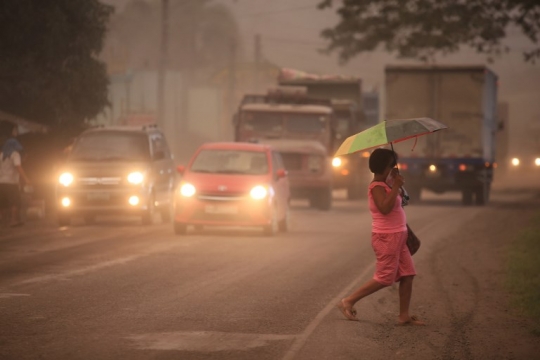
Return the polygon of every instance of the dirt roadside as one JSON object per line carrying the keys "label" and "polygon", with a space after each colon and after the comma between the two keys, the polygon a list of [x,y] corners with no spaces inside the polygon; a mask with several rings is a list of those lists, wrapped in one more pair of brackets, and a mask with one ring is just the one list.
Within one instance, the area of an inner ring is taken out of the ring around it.
{"label": "dirt roadside", "polygon": [[[430,303],[430,322],[435,329],[440,323],[440,332],[446,339],[442,347],[441,359],[540,359],[540,338],[530,332],[532,325],[527,319],[517,316],[510,306],[510,297],[504,288],[506,259],[508,249],[516,239],[519,231],[529,224],[530,219],[540,208],[540,198],[535,194],[529,201],[517,203],[495,203],[451,236],[445,241],[439,243],[428,260],[429,264],[430,274],[419,279],[416,293],[428,295],[421,301]],[[443,318],[436,318],[434,314],[444,314]]]}
{"label": "dirt roadside", "polygon": [[353,359],[476,360],[482,359],[491,360],[507,359],[518,360],[540,359],[540,338],[531,333],[532,321],[517,315],[510,305],[510,296],[504,287],[506,258],[509,249],[521,229],[527,226],[532,216],[540,210],[540,193],[532,193],[521,201],[494,201],[486,208],[467,208],[454,214],[469,214],[437,223],[435,228],[423,232],[423,236],[429,237],[429,231],[437,232],[438,242],[421,247],[422,255],[414,257],[419,274],[416,278],[412,304],[413,312],[429,324],[425,327],[395,327],[398,299],[397,286],[382,290],[357,305],[361,314],[361,323],[345,321],[336,310],[314,334],[299,354],[298,359]]}

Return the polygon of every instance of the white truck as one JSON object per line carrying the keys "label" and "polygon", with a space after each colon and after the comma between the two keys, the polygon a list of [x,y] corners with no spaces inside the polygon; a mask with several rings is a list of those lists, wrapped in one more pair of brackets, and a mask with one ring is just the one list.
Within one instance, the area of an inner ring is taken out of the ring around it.
{"label": "white truck", "polygon": [[387,66],[385,70],[386,104],[386,119],[430,117],[447,125],[449,129],[396,144],[395,148],[398,153],[401,171],[407,179],[406,187],[412,200],[420,200],[421,188],[426,188],[438,193],[449,191],[461,191],[463,205],[473,204],[484,205],[488,202],[495,164],[495,150],[496,134],[499,129],[496,113],[497,105],[497,75],[485,66],[457,66],[426,65],[422,66]]}

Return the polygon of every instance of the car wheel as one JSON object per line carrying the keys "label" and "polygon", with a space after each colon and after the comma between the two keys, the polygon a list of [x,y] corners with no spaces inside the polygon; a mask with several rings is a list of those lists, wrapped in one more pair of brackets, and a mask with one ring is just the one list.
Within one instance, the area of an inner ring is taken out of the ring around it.
{"label": "car wheel", "polygon": [[71,223],[71,218],[69,215],[65,214],[59,214],[57,219],[59,227],[60,226],[69,226]]}
{"label": "car wheel", "polygon": [[272,213],[272,216],[271,223],[263,228],[265,236],[274,236],[279,230],[279,226],[276,214],[276,210],[274,209]]}
{"label": "car wheel", "polygon": [[285,232],[289,231],[290,227],[290,209],[288,203],[285,211],[285,215],[283,219],[279,222],[279,231],[284,232]]}
{"label": "car wheel", "polygon": [[147,210],[143,212],[141,221],[143,225],[152,225],[154,221],[155,206],[153,197],[152,197],[147,206]]}
{"label": "car wheel", "polygon": [[177,235],[181,235],[186,234],[187,230],[187,224],[182,223],[174,222],[173,227],[174,233]]}
{"label": "car wheel", "polygon": [[164,223],[168,223],[170,222],[172,217],[171,214],[172,210],[170,206],[167,205],[167,206],[161,208],[160,212],[161,220]]}

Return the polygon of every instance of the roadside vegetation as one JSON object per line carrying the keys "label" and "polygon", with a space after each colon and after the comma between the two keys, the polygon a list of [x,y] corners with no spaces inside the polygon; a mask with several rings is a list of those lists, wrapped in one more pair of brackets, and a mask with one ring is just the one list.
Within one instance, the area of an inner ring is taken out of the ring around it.
{"label": "roadside vegetation", "polygon": [[532,330],[535,335],[540,336],[540,213],[537,213],[532,219],[530,225],[519,233],[509,252],[506,285],[512,295],[512,304],[517,311],[522,315],[531,318],[535,324]]}

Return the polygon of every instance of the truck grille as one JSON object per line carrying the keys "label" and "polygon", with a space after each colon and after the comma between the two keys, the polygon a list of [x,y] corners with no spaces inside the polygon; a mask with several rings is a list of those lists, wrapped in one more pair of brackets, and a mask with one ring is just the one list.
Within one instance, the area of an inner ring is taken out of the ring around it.
{"label": "truck grille", "polygon": [[281,154],[284,164],[286,170],[301,170],[302,168],[302,154],[292,153],[281,153]]}

